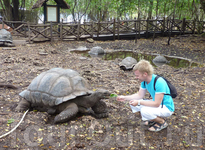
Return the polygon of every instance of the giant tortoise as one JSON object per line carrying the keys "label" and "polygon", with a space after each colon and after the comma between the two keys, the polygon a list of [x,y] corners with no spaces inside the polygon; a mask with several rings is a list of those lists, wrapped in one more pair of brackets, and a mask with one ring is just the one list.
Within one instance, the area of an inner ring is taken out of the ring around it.
{"label": "giant tortoise", "polygon": [[164,56],[160,55],[159,55],[155,57],[152,62],[157,66],[159,66],[163,65],[167,63],[169,63],[169,62]]}
{"label": "giant tortoise", "polygon": [[7,43],[12,43],[13,41],[12,37],[10,32],[5,29],[0,29],[0,42]]}
{"label": "giant tortoise", "polygon": [[137,60],[135,58],[131,57],[127,57],[123,59],[119,64],[121,69],[124,70],[132,70],[135,65],[137,64]]}
{"label": "giant tortoise", "polygon": [[85,113],[90,113],[99,118],[106,117],[108,116],[108,110],[107,106],[105,102],[101,100],[110,95],[110,93],[106,90],[99,90],[94,92],[88,89],[88,84],[85,79],[81,77],[79,73],[71,69],[54,68],[47,71],[43,72],[35,78],[33,80],[26,90],[23,91],[19,94],[22,98],[16,109],[18,111],[24,111],[30,108],[37,109],[35,110],[43,111],[47,112],[52,115],[57,114],[54,119],[54,123],[58,123],[65,122],[69,121],[71,118],[75,117],[78,112]]}

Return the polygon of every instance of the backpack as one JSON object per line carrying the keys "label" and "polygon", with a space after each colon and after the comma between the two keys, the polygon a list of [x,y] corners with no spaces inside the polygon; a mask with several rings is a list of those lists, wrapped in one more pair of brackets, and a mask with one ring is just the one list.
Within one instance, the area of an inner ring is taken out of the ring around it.
{"label": "backpack", "polygon": [[[156,86],[156,82],[159,77],[161,77],[166,81],[168,86],[170,90],[170,94],[163,94],[165,95],[169,95],[173,98],[176,98],[177,96],[177,91],[174,85],[170,83],[167,79],[159,75],[157,75],[154,80],[154,89],[156,92],[155,84]],[[145,86],[145,81],[144,84]]]}
{"label": "backpack", "polygon": [[170,90],[170,94],[163,94],[165,95],[169,95],[173,98],[176,98],[177,96],[177,91],[174,85],[170,83],[167,79],[159,75],[158,74],[155,78],[154,83],[154,90],[156,90],[155,85],[158,78],[161,77],[166,81],[168,86]]}

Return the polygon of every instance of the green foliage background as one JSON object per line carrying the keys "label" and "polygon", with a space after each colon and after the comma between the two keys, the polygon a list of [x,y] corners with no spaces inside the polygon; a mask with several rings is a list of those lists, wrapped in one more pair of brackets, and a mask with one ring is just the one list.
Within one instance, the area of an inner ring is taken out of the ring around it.
{"label": "green foliage background", "polygon": [[[146,19],[147,17],[152,18],[159,18],[173,16],[174,14],[175,19],[183,19],[181,18],[191,19],[204,20],[204,14],[205,10],[203,10],[203,3],[202,5],[203,0],[165,0],[63,0],[70,5],[70,9],[61,9],[61,13],[63,17],[67,17],[68,15],[72,15],[74,21],[78,21],[81,20],[83,15],[87,15],[90,20],[97,21],[102,21],[111,19],[115,18],[126,19],[130,19],[137,18]],[[26,10],[31,10],[32,6],[38,1],[36,0],[19,0],[19,6],[25,3]],[[55,5],[56,4],[54,0],[48,0],[47,4]],[[44,13],[42,7],[38,9],[39,15]],[[2,2],[0,8],[5,7]],[[10,0],[11,5],[13,0]]]}

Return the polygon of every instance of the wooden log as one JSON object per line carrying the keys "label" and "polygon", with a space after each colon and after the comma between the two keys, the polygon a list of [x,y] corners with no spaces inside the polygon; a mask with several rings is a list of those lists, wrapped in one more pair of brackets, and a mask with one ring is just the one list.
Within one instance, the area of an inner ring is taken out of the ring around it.
{"label": "wooden log", "polygon": [[31,27],[49,27],[51,25],[49,24],[40,24],[34,25],[30,24]]}
{"label": "wooden log", "polygon": [[[49,39],[51,38],[47,36],[42,33],[49,29],[49,27],[48,27],[46,28],[40,32],[37,30],[35,29],[31,29],[37,32],[39,34],[37,34],[33,37],[30,39],[32,40],[38,36],[40,34],[46,38],[50,38]],[[46,33],[45,32],[45,34],[46,34]]]}
{"label": "wooden log", "polygon": [[10,84],[0,84],[0,87],[3,88],[18,89],[19,88],[15,86]]}
{"label": "wooden log", "polygon": [[31,42],[31,38],[30,25],[29,21],[27,21],[28,31],[29,37],[28,40],[30,44]]}
{"label": "wooden log", "polygon": [[22,33],[18,31],[20,28],[24,26],[24,24],[22,24],[16,28],[11,32],[13,33],[15,31],[22,34]]}
{"label": "wooden log", "polygon": [[115,22],[116,22],[114,18],[113,23],[113,39],[115,42]]}
{"label": "wooden log", "polygon": [[50,41],[50,38],[35,38],[31,41],[36,42],[41,42]]}
{"label": "wooden log", "polygon": [[17,50],[17,48],[9,48],[6,47],[2,48],[2,50]]}

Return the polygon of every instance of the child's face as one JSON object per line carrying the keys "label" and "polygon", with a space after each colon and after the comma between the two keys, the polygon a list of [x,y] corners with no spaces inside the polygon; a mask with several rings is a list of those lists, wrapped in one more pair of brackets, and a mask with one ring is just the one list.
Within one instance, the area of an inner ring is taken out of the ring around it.
{"label": "child's face", "polygon": [[134,72],[134,73],[137,79],[141,82],[145,81],[146,77],[146,74],[148,73],[142,73],[137,70]]}

